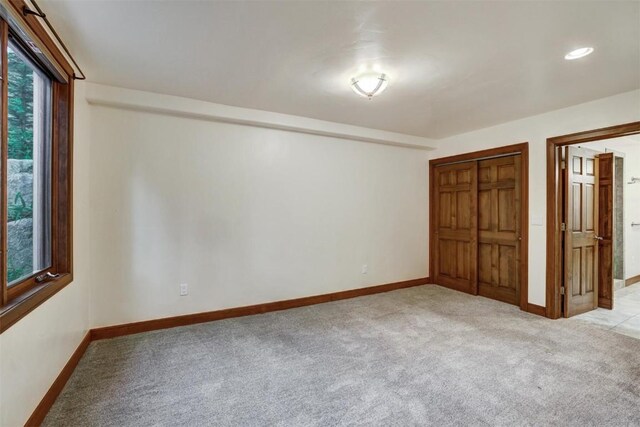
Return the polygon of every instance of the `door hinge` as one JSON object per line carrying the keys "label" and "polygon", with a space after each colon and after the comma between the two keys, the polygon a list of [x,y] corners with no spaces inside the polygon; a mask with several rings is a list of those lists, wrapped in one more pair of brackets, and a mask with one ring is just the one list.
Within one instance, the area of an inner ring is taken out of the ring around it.
{"label": "door hinge", "polygon": [[561,231],[566,231],[566,223],[562,222],[564,223],[561,223]]}
{"label": "door hinge", "polygon": [[561,162],[561,169],[564,169],[562,170],[566,169],[566,163],[563,159]]}
{"label": "door hinge", "polygon": [[560,294],[563,295],[565,295],[565,287],[563,286],[561,286],[560,290]]}

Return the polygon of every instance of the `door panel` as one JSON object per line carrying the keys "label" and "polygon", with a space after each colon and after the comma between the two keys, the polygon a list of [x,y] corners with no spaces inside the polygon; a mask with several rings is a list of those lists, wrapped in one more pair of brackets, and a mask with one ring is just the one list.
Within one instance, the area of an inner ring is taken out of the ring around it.
{"label": "door panel", "polygon": [[598,306],[609,309],[613,308],[614,277],[613,276],[613,250],[614,228],[614,214],[613,210],[614,202],[614,153],[605,153],[598,156],[598,163],[599,175],[598,179],[599,187],[599,213],[598,217],[599,225],[598,231],[603,240],[599,240],[598,257],[599,262],[598,269]]}
{"label": "door panel", "polygon": [[478,237],[479,246],[478,257],[479,272],[478,287],[480,295],[516,305],[520,305],[520,253],[521,236],[520,232],[521,204],[521,155],[510,156],[480,161],[478,165],[478,178],[479,203],[478,222],[479,226]]}
{"label": "door panel", "polygon": [[598,224],[598,201],[599,197],[598,184],[598,152],[568,145],[565,149],[565,208],[566,233],[564,233],[565,257],[565,271],[564,284],[565,288],[564,309],[564,316],[568,317],[595,309],[598,304]]}
{"label": "door panel", "polygon": [[435,234],[437,251],[434,255],[435,259],[434,281],[438,284],[473,294],[477,294],[477,162],[466,162],[457,164],[437,166],[435,170],[436,193],[435,198]]}

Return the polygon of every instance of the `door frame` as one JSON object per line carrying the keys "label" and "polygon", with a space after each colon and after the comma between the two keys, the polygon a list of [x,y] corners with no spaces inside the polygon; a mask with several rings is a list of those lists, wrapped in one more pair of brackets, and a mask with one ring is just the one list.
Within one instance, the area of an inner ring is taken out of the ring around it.
{"label": "door frame", "polygon": [[539,306],[528,303],[528,257],[529,229],[528,225],[529,219],[529,142],[521,143],[466,153],[435,159],[429,160],[429,270],[432,275],[435,270],[435,259],[432,255],[436,252],[434,200],[435,196],[435,167],[447,164],[493,158],[497,157],[520,154],[522,159],[521,172],[521,196],[522,202],[520,220],[522,225],[521,230],[522,234],[519,271],[520,277],[520,300],[519,305],[521,310],[544,316],[544,308]]}
{"label": "door frame", "polygon": [[562,315],[562,308],[561,291],[563,271],[562,264],[562,254],[563,256],[560,225],[562,221],[562,195],[560,175],[560,157],[557,148],[577,144],[632,135],[640,133],[640,121],[553,137],[547,139],[547,197],[546,202],[547,206],[546,291],[546,316],[552,319],[559,319]]}

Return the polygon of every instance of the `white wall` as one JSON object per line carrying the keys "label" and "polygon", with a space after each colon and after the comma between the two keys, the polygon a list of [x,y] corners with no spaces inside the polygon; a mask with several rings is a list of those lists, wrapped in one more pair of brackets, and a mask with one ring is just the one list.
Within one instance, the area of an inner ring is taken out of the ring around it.
{"label": "white wall", "polygon": [[[91,242],[94,327],[299,297],[426,276],[428,253],[427,159],[526,141],[530,142],[530,181],[529,302],[545,306],[546,137],[640,120],[640,90],[438,141],[437,151],[428,152],[276,130],[229,124],[176,116],[172,105],[181,106],[184,99],[162,97],[164,111],[145,112],[119,107],[92,106],[91,218],[94,237]],[[129,106],[136,104],[135,97],[148,103],[153,94],[94,85],[92,98],[126,98]],[[190,283],[190,296],[178,297],[178,283]],[[370,274],[360,275],[361,264],[369,264]]]}
{"label": "white wall", "polygon": [[546,236],[546,138],[640,120],[640,91],[635,91],[507,123],[497,126],[440,140],[436,151],[430,152],[431,159],[467,152],[524,142],[529,142],[529,181],[530,185],[529,192],[530,221],[529,230],[529,303],[545,306]]}
{"label": "white wall", "polygon": [[74,157],[74,281],[66,287],[0,335],[0,425],[10,427],[23,425],[31,414],[90,328],[89,301],[90,288],[89,283],[90,260],[89,255],[89,149],[88,139],[89,108],[84,98],[84,86],[76,82]]}
{"label": "white wall", "polygon": [[625,279],[640,275],[640,226],[632,227],[631,222],[640,223],[640,183],[636,184],[628,184],[633,176],[640,178],[640,135],[616,138],[601,141],[591,142],[583,145],[584,147],[605,152],[604,151],[612,150],[624,154],[624,188],[623,192],[624,202],[624,274]]}
{"label": "white wall", "polygon": [[640,183],[629,185],[628,183],[632,176],[640,179],[640,142],[637,142],[637,146],[625,148],[625,166],[624,209],[625,214],[624,219],[625,259],[625,279],[640,275],[640,226],[631,227],[631,222],[640,223]]}
{"label": "white wall", "polygon": [[[94,326],[109,325],[301,297],[428,276],[427,228],[428,182],[427,151],[300,133],[95,105],[91,113],[91,209],[92,309]],[[115,91],[128,97],[148,94],[101,86],[103,96]],[[179,297],[179,283],[189,283],[189,296]],[[362,264],[368,264],[369,274],[361,274]],[[165,102],[174,103],[174,97],[164,97]]]}

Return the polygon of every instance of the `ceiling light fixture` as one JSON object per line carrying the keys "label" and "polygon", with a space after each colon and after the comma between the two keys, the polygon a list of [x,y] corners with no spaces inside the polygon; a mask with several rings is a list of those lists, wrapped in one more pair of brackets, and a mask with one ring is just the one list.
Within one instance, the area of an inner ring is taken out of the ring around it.
{"label": "ceiling light fixture", "polygon": [[363,73],[351,79],[351,86],[354,92],[361,96],[371,99],[374,96],[378,95],[384,91],[388,84],[388,77],[383,73],[369,72],[367,73]]}
{"label": "ceiling light fixture", "polygon": [[576,49],[566,54],[565,57],[566,60],[572,60],[581,58],[586,56],[592,53],[595,50],[591,47],[584,47],[582,48]]}

